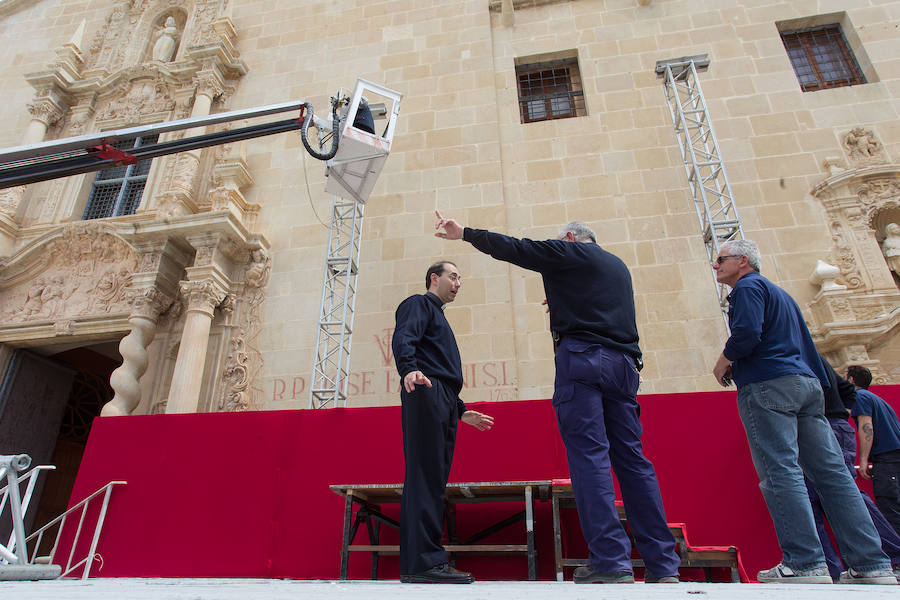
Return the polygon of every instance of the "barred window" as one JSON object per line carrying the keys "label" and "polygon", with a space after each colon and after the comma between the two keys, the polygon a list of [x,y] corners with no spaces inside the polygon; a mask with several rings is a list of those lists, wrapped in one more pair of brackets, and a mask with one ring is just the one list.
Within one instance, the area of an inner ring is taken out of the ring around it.
{"label": "barred window", "polygon": [[780,32],[783,42],[803,91],[811,91],[866,83],[866,80],[847,42],[839,24],[832,24],[818,27]]}
{"label": "barred window", "polygon": [[586,115],[581,79],[576,57],[560,60],[518,65],[516,71],[521,121],[525,123]]}
{"label": "barred window", "polygon": [[[83,218],[85,220],[134,214],[139,205],[152,160],[148,158],[139,161],[133,165],[114,166],[97,172],[91,190]],[[126,152],[142,146],[157,143],[158,135],[117,141],[113,146]]]}

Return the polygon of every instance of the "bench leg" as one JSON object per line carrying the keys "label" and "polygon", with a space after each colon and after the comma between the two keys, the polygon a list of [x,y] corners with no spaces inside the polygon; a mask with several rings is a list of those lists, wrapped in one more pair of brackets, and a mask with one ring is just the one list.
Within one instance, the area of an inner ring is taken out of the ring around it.
{"label": "bench leg", "polygon": [[348,578],[350,531],[352,516],[352,508],[353,502],[352,495],[348,493],[345,497],[344,519],[342,539],[341,559],[340,570],[340,579],[345,580]]}
{"label": "bench leg", "polygon": [[[380,522],[374,519],[370,518],[367,521],[367,526],[370,542],[373,545],[379,545],[380,529]],[[372,580],[378,580],[378,570],[380,555],[378,551],[372,551],[372,561],[371,576]]]}
{"label": "bench leg", "polygon": [[564,581],[564,576],[562,564],[561,533],[559,503],[559,497],[555,494],[551,494],[552,518],[553,524],[554,548],[556,579],[559,582]]}
{"label": "bench leg", "polygon": [[[459,540],[457,532],[456,519],[456,505],[453,503],[445,502],[445,517],[447,532],[448,544],[459,544]],[[455,567],[456,563],[456,557],[455,553],[448,553],[448,562],[451,567]]]}
{"label": "bench leg", "polygon": [[528,573],[530,582],[537,580],[536,569],[536,556],[534,534],[534,507],[532,486],[525,486],[525,511],[526,533],[528,552]]}

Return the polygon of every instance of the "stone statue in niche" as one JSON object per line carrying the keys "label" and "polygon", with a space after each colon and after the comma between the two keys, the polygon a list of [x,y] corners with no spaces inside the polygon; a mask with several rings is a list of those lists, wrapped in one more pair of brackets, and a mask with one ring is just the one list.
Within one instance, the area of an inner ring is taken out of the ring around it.
{"label": "stone statue in niche", "polygon": [[849,154],[850,160],[863,161],[867,161],[881,157],[882,148],[872,131],[860,127],[856,127],[844,136],[844,144]]}
{"label": "stone statue in niche", "polygon": [[154,45],[152,52],[152,59],[163,62],[170,62],[174,57],[177,44],[178,29],[175,19],[170,15],[166,20],[162,32]]}
{"label": "stone statue in niche", "polygon": [[900,224],[896,223],[889,223],[885,229],[885,237],[881,244],[882,250],[889,268],[900,278]]}

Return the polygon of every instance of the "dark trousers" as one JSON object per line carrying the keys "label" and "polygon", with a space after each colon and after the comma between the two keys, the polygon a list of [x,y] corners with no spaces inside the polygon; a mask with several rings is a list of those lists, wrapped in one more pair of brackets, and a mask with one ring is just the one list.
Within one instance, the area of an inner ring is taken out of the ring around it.
{"label": "dark trousers", "polygon": [[[834,578],[838,578],[843,568],[841,559],[826,530],[824,512],[816,488],[807,478],[806,481],[807,490],[809,494],[818,534],[822,545],[830,575]],[[900,565],[900,537],[870,497],[860,489],[861,495],[875,527],[881,539],[882,549],[894,565]],[[833,418],[827,418],[841,448],[845,463],[853,477],[857,476],[854,466],[856,459],[856,435],[854,430],[847,419]]]}
{"label": "dark trousers", "polygon": [[677,574],[680,560],[675,551],[675,540],[667,525],[654,467],[642,454],[640,408],[636,400],[639,376],[633,365],[633,359],[619,351],[563,337],[556,352],[556,376],[553,402],[562,439],[566,448],[571,479],[582,530],[590,550],[590,565],[594,570],[605,573],[632,571],[630,541],[621,524],[614,504],[615,496],[610,466],[615,471],[626,510],[628,523],[641,556],[650,572],[659,577]]}
{"label": "dark trousers", "polygon": [[458,423],[456,395],[443,383],[435,378],[430,378],[433,387],[416,386],[414,393],[401,392],[401,411],[405,468],[400,520],[400,575],[413,575],[447,562],[447,555],[441,543],[445,503],[444,496],[452,462]]}
{"label": "dark trousers", "polygon": [[[872,478],[875,502],[896,533],[900,534],[900,459],[889,462],[880,459],[880,455],[873,460]],[[898,458],[892,455],[892,459]]]}

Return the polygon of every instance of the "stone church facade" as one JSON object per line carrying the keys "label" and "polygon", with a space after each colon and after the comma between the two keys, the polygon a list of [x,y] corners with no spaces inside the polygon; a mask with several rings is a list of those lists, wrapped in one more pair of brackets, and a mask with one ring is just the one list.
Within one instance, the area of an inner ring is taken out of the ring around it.
{"label": "stone church facade", "polygon": [[[10,58],[2,66],[1,147],[13,146],[305,98],[323,112],[331,95],[362,77],[404,94],[392,153],[366,206],[357,294],[348,406],[396,405],[398,382],[389,347],[394,308],[410,293],[421,293],[424,270],[440,256],[456,262],[465,279],[458,300],[446,310],[463,354],[467,402],[547,398],[553,391],[552,349],[539,277],[432,236],[434,209],[467,224],[525,237],[552,237],[571,219],[593,225],[602,245],[622,258],[632,271],[645,367],[642,394],[716,390],[710,370],[727,336],[656,61],[706,53],[711,64],[699,75],[747,237],[761,244],[764,275],[786,288],[801,305],[819,348],[836,368],[865,363],[880,383],[900,383],[900,45],[900,1],[853,0],[839,13],[825,1],[667,0],[364,0],[284,2],[267,0],[5,0],[0,3],[0,37]],[[290,409],[308,407],[330,202],[320,164],[306,155],[295,132],[170,155],[136,167],[140,174],[86,174],[0,190],[0,373],[11,390],[23,352],[46,360],[80,351],[80,365],[96,354],[113,361],[102,415]],[[793,67],[784,32],[816,32],[836,24],[860,73],[854,83],[804,92],[805,78]],[[537,100],[522,99],[524,81],[565,70],[570,94],[535,111]],[[111,212],[94,212],[105,177],[140,184],[138,191],[122,191]]]}

